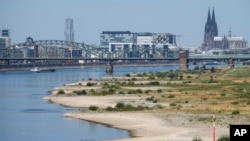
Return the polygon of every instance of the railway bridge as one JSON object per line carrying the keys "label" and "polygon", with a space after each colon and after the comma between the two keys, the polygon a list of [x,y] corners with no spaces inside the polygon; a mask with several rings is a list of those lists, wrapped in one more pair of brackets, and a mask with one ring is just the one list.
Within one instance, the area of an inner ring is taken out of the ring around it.
{"label": "railway bridge", "polygon": [[113,62],[118,61],[132,61],[139,60],[146,61],[144,60],[153,61],[161,60],[172,61],[179,61],[179,70],[188,70],[188,66],[189,62],[193,61],[210,60],[214,60],[218,61],[223,60],[227,60],[230,67],[234,67],[234,60],[250,60],[250,55],[240,55],[242,56],[236,55],[189,55],[188,50],[179,50],[178,57],[151,57],[153,56],[145,57],[131,56],[131,53],[142,53],[147,51],[142,48],[138,48],[123,50],[112,52],[107,49],[103,49],[95,46],[82,43],[73,42],[61,40],[38,40],[34,41],[31,37],[28,37],[25,42],[13,45],[7,48],[0,49],[0,61],[4,62],[8,64],[12,61],[49,61],[47,60],[60,61],[71,60],[76,61],[80,60],[85,62],[90,61],[99,61],[106,62],[106,72],[113,72]]}

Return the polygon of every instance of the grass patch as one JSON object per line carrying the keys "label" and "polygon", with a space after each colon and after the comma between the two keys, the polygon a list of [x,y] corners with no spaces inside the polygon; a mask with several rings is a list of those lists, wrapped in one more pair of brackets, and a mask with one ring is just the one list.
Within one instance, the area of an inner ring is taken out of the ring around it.
{"label": "grass patch", "polygon": [[106,109],[104,110],[109,111],[139,111],[143,110],[148,109],[148,107],[140,106],[142,105],[137,106],[133,106],[129,104],[125,104],[122,102],[118,102],[114,108],[110,107],[106,107]]}
{"label": "grass patch", "polygon": [[240,113],[240,111],[238,110],[234,110],[234,112],[233,110],[231,114],[234,115],[239,115]]}
{"label": "grass patch", "polygon": [[62,94],[65,94],[64,90],[60,90],[56,93],[60,95]]}
{"label": "grass patch", "polygon": [[92,111],[96,111],[100,108],[99,107],[92,105],[88,108],[88,109]]}

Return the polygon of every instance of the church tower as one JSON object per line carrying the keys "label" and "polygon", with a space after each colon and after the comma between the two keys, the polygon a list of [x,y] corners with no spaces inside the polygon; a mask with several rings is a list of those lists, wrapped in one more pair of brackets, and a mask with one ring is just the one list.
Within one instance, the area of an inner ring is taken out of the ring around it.
{"label": "church tower", "polygon": [[208,49],[213,48],[214,37],[217,36],[218,36],[218,31],[217,24],[215,18],[214,7],[212,13],[212,18],[211,16],[210,9],[209,7],[208,12],[207,21],[205,25],[204,42],[203,40],[202,49],[204,51],[210,50]]}

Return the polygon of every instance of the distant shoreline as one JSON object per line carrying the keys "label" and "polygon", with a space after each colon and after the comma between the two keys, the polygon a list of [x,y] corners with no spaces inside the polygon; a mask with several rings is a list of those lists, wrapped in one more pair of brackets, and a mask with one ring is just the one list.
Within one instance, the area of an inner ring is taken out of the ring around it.
{"label": "distant shoreline", "polygon": [[[122,67],[131,66],[129,67],[144,66],[177,66],[180,64],[172,63],[165,63],[159,62],[156,62],[152,63],[142,63],[120,64],[114,64],[114,70],[117,66],[117,68]],[[61,69],[70,69],[74,68],[72,69],[83,68],[96,68],[94,67],[101,68],[105,68],[105,64],[82,64],[82,65],[64,66],[45,66],[40,68],[50,69],[48,68]],[[24,67],[8,68],[1,68],[1,65],[0,67],[0,72],[13,71],[24,71],[29,70],[34,67]]]}

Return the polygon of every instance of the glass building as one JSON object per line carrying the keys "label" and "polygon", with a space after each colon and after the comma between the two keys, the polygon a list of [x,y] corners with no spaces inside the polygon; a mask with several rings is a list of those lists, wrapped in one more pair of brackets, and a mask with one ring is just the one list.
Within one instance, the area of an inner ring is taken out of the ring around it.
{"label": "glass building", "polygon": [[73,23],[73,19],[69,18],[68,17],[65,21],[65,30],[64,34],[65,36],[65,40],[68,41],[74,42],[74,34]]}
{"label": "glass building", "polygon": [[146,58],[153,57],[157,52],[156,53],[156,48],[160,48],[161,52],[157,54],[166,54],[164,55],[162,56],[169,56],[167,54],[169,46],[176,46],[176,35],[168,33],[155,33],[145,32],[135,33],[128,31],[103,31],[100,36],[100,48],[105,49],[112,53],[113,57],[121,57],[125,58],[130,57],[137,57]]}

